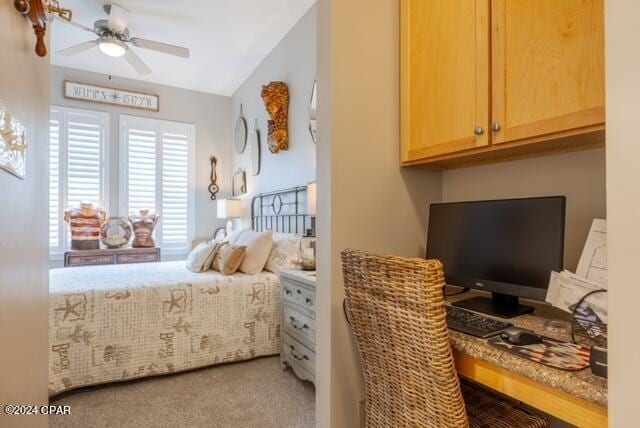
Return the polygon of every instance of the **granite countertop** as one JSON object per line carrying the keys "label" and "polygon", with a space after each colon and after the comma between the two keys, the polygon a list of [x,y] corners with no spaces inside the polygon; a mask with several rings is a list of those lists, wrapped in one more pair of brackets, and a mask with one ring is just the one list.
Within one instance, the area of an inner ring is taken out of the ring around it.
{"label": "granite countertop", "polygon": [[[593,375],[589,367],[579,371],[565,371],[540,364],[497,349],[489,345],[486,340],[450,330],[453,349],[518,374],[522,376],[565,392],[572,395],[601,406],[607,407],[607,379]],[[524,315],[507,320],[517,326],[533,330],[539,334],[561,340],[570,341],[570,331],[552,332],[546,331],[544,327],[545,322],[550,319],[570,320],[568,314],[547,305],[527,301],[526,303],[536,307],[535,314]],[[466,293],[461,295],[446,298],[448,303],[470,297],[477,293]]]}

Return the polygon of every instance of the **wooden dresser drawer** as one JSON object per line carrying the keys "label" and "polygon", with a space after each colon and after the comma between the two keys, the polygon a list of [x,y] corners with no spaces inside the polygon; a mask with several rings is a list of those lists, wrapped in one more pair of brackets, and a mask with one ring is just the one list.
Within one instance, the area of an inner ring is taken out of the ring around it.
{"label": "wooden dresser drawer", "polygon": [[159,261],[157,254],[150,253],[148,254],[121,254],[117,256],[117,263],[119,264],[138,263],[142,263],[155,262]]}
{"label": "wooden dresser drawer", "polygon": [[315,375],[316,356],[315,352],[290,335],[285,333],[283,336],[283,347],[282,352],[286,354],[286,359],[291,366],[295,369],[301,369],[314,378],[309,380],[314,381]]}
{"label": "wooden dresser drawer", "polygon": [[294,303],[315,313],[315,292],[295,283],[290,281],[284,281],[283,287],[284,299]]}
{"label": "wooden dresser drawer", "polygon": [[281,349],[280,358],[284,369],[291,368],[300,379],[315,383],[316,339],[316,325],[315,302],[316,279],[315,274],[292,269],[279,271],[282,287],[283,306],[281,324]]}
{"label": "wooden dresser drawer", "polygon": [[80,266],[103,265],[114,264],[114,257],[110,255],[104,255],[102,256],[69,256],[67,262],[69,266]]}
{"label": "wooden dresser drawer", "polygon": [[65,252],[64,261],[65,267],[76,266],[92,266],[97,265],[120,264],[146,263],[151,262],[159,262],[161,259],[159,248],[120,248],[118,249],[78,250],[73,250]]}
{"label": "wooden dresser drawer", "polygon": [[286,305],[283,309],[284,313],[284,323],[283,327],[285,332],[297,339],[310,344],[315,345],[315,336],[316,332],[315,325],[315,320],[292,307]]}

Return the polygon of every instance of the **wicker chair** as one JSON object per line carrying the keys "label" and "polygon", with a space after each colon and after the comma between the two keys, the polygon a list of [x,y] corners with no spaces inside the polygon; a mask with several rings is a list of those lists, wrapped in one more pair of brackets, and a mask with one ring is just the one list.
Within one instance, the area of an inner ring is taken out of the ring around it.
{"label": "wicker chair", "polygon": [[346,296],[345,307],[361,356],[366,392],[365,417],[366,427],[421,427],[438,428],[461,427],[498,427],[537,428],[550,426],[547,418],[532,412],[516,403],[466,381],[460,382],[455,369],[447,326],[443,292],[444,278],[442,264],[438,261],[378,255],[358,250],[346,250],[341,253]]}

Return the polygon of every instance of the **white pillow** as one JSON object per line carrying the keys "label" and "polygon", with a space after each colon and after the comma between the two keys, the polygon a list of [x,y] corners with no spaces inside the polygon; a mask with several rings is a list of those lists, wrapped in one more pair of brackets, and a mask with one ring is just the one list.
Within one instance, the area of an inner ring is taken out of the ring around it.
{"label": "white pillow", "polygon": [[276,232],[273,236],[273,247],[264,269],[277,274],[282,269],[296,269],[299,258],[299,249],[301,236],[289,233],[280,233]]}
{"label": "white pillow", "polygon": [[186,260],[186,268],[191,271],[197,273],[209,270],[219,244],[215,241],[208,241],[199,244],[191,251]]}
{"label": "white pillow", "polygon": [[269,257],[273,244],[273,231],[258,232],[251,230],[245,230],[240,235],[234,245],[246,246],[246,255],[239,269],[242,272],[254,275],[262,272]]}
{"label": "white pillow", "polygon": [[243,232],[251,230],[248,228],[243,228],[245,229],[236,230],[231,232],[230,231],[225,240],[232,244],[236,243]]}

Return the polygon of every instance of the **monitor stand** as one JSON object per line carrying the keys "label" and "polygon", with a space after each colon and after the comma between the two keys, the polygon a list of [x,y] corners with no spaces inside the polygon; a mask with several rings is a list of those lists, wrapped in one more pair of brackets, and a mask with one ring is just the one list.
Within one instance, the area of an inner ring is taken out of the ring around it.
{"label": "monitor stand", "polygon": [[461,308],[483,313],[494,316],[505,318],[510,318],[532,312],[534,311],[534,307],[525,305],[520,305],[518,297],[497,293],[493,293],[491,298],[479,296],[454,302],[452,305]]}

